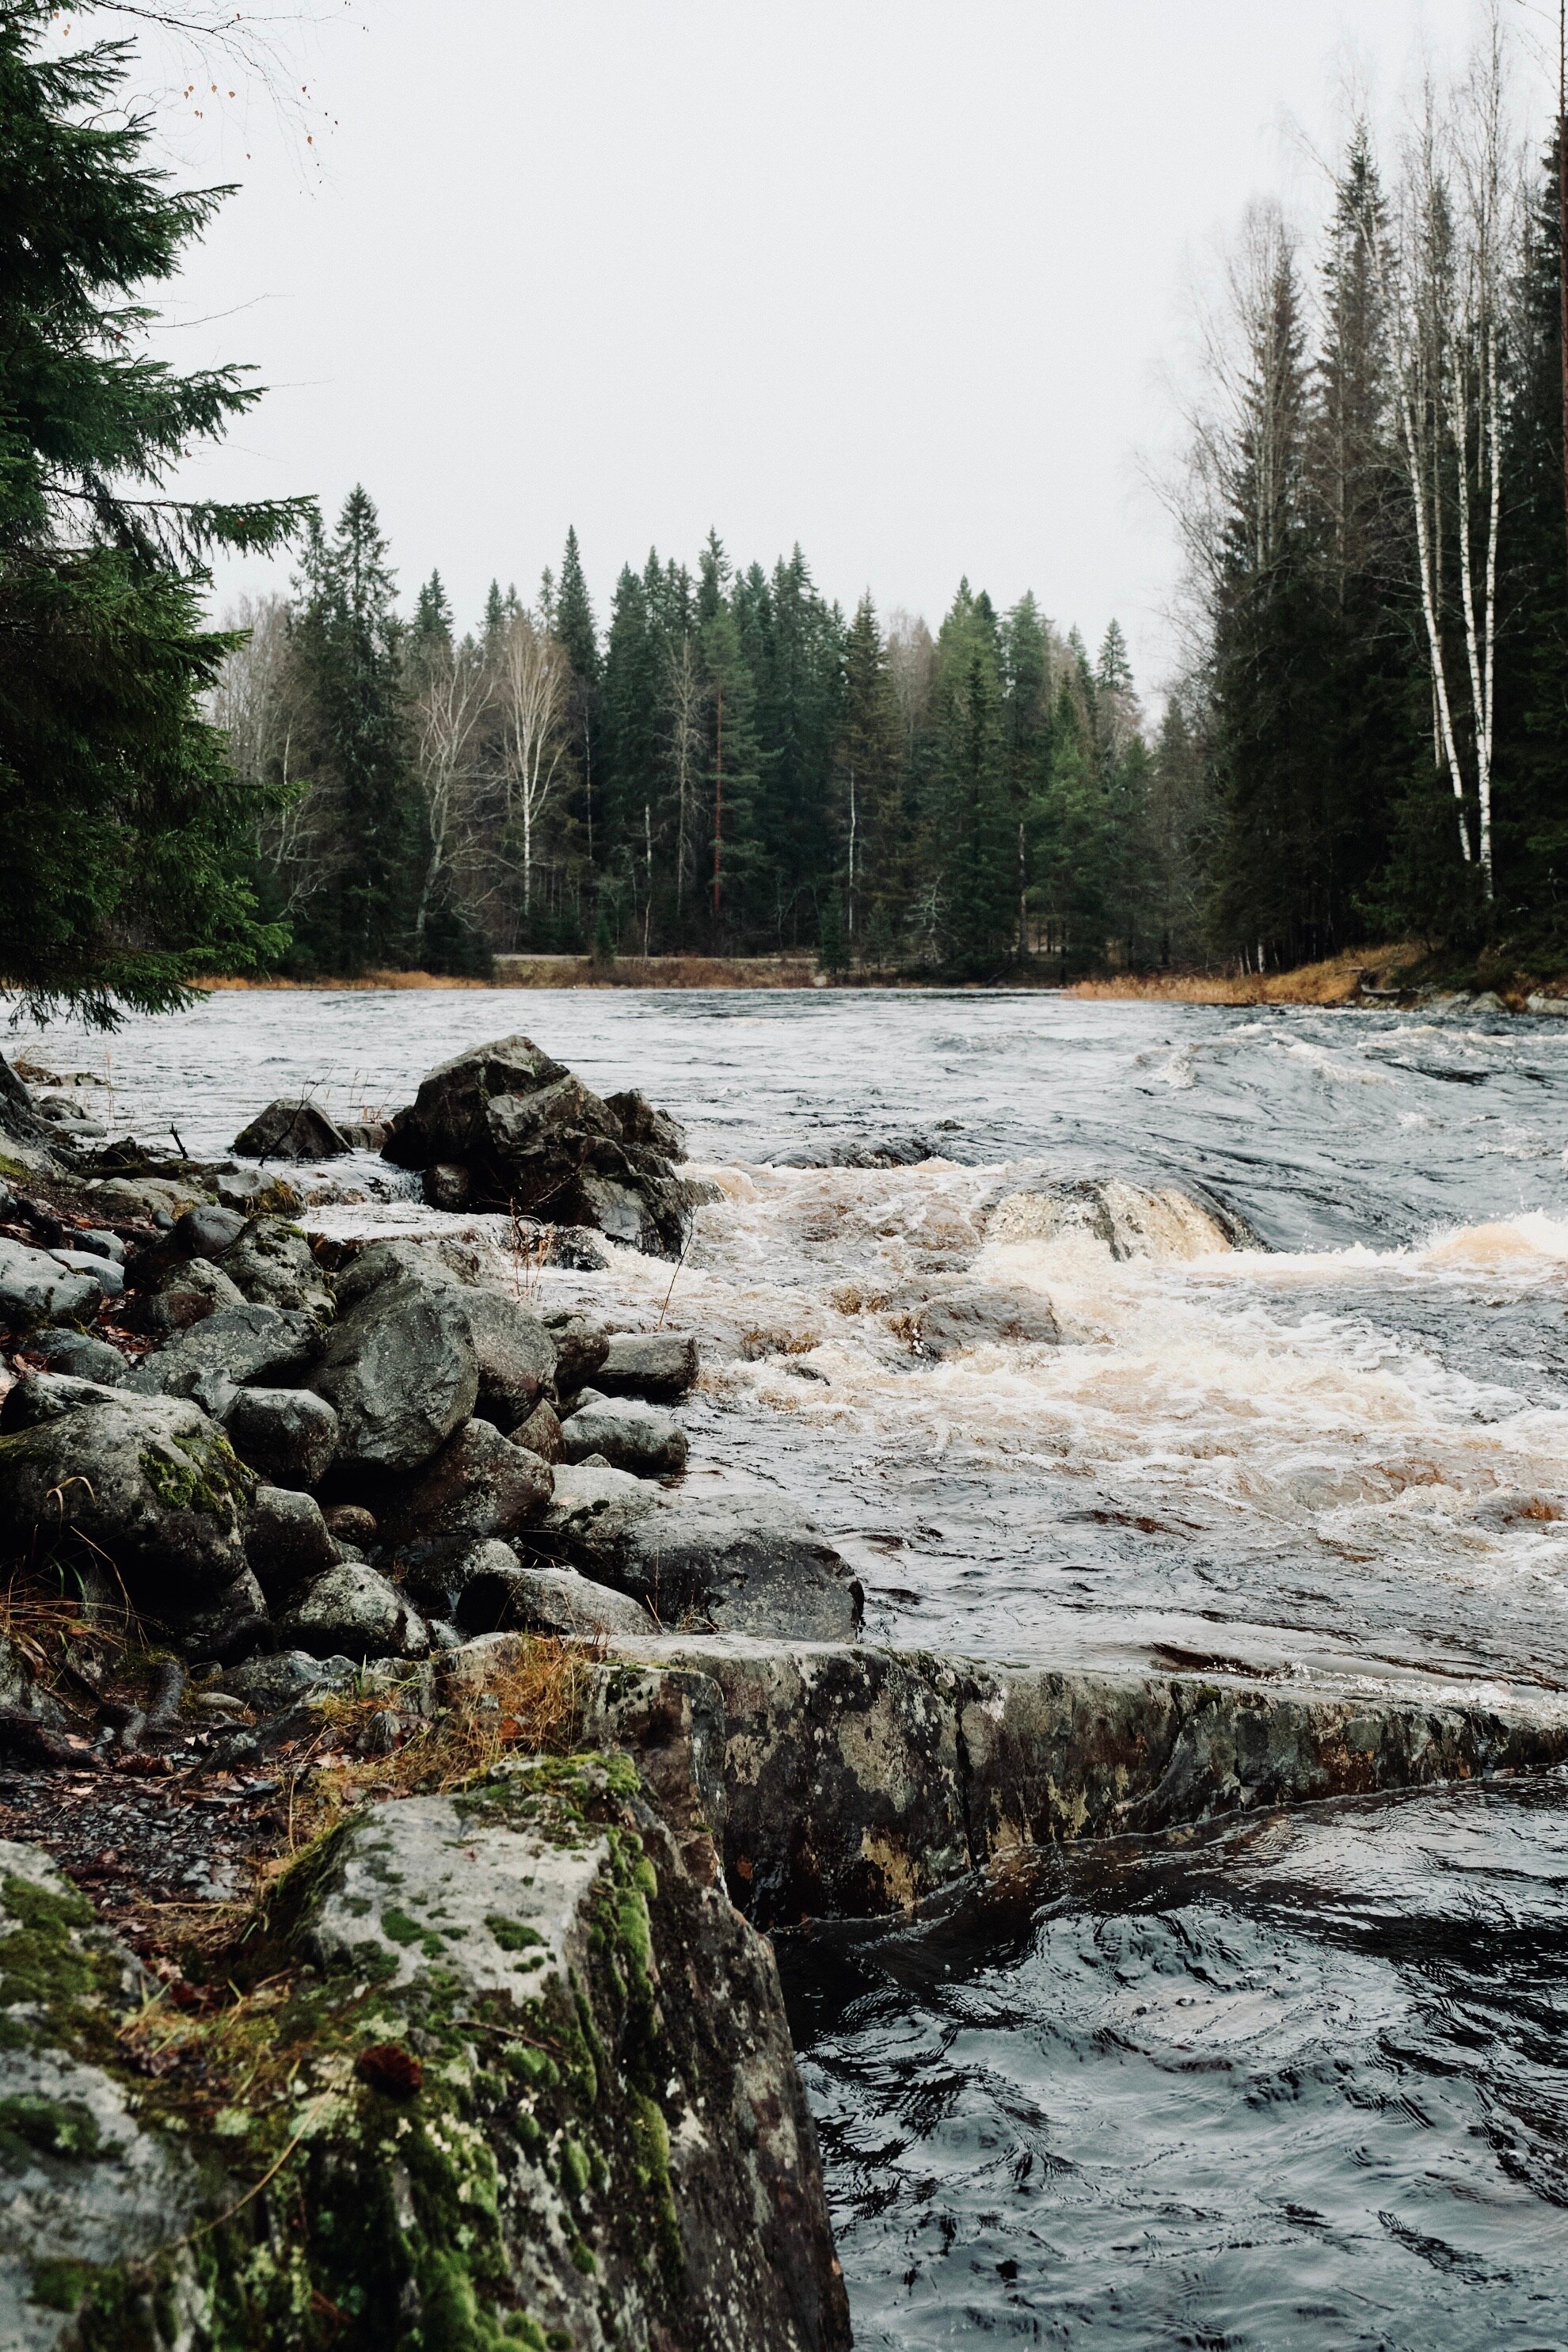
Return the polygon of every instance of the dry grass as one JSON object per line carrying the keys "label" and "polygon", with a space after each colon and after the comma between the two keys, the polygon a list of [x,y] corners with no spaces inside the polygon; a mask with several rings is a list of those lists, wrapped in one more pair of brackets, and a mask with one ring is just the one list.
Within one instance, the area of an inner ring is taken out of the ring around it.
{"label": "dry grass", "polygon": [[1411,947],[1359,950],[1282,972],[1261,975],[1173,973],[1142,976],[1128,974],[1075,983],[1065,992],[1087,1000],[1165,1001],[1215,1005],[1290,1004],[1335,1005],[1355,1001],[1362,988],[1397,985],[1400,969],[1415,960],[1418,951]]}
{"label": "dry grass", "polygon": [[202,976],[192,984],[202,992],[302,991],[361,992],[437,990],[482,990],[491,984],[475,978],[437,975],[423,971],[381,971],[351,978],[323,978],[306,981],[273,976],[258,978],[226,976]]}
{"label": "dry grass", "polygon": [[[287,1849],[270,1868],[280,1872],[298,1851],[368,1801],[448,1790],[491,1769],[509,1753],[567,1753],[581,1738],[599,1645],[546,1636],[518,1636],[510,1646],[497,1653],[480,1686],[447,1682],[435,1715],[406,1728],[392,1709],[395,1693],[384,1687],[328,1698],[321,1709],[321,1733],[297,1768],[289,1791]],[[393,1745],[382,1753],[355,1753],[374,1740],[377,1718],[385,1716]]]}

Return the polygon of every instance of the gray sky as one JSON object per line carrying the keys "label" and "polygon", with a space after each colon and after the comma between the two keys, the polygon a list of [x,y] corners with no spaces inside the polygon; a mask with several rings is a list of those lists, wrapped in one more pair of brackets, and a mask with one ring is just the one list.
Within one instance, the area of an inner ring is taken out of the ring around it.
{"label": "gray sky", "polygon": [[[1119,614],[1146,687],[1159,683],[1174,552],[1139,464],[1171,436],[1165,370],[1181,368],[1185,287],[1250,195],[1282,187],[1316,201],[1285,118],[1332,131],[1336,83],[1353,57],[1391,107],[1426,45],[1438,61],[1461,54],[1476,20],[1473,0],[323,0],[321,26],[289,49],[302,126],[284,131],[263,102],[222,97],[178,133],[188,163],[246,182],[178,289],[181,360],[254,359],[273,392],[192,484],[247,494],[317,491],[330,510],[358,478],[379,501],[405,593],[437,563],[467,623],[493,573],[530,593],[575,521],[601,619],[621,562],[695,551],[711,522],[735,555],[769,562],[798,538],[826,593],[940,614],[963,572],[1005,603],[1032,584],[1053,616],[1096,635]],[[282,584],[252,568],[226,571],[219,586]]]}

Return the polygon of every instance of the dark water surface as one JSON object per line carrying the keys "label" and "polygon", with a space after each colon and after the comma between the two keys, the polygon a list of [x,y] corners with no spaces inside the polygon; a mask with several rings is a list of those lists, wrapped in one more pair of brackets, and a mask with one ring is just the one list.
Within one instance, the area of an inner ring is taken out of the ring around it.
{"label": "dark water surface", "polygon": [[[52,1067],[109,1076],[93,1094],[112,1129],[217,1150],[268,1097],[310,1087],[342,1116],[395,1108],[438,1059],[521,1027],[603,1090],[636,1083],[689,1122],[694,1154],[721,1186],[679,1273],[626,1255],[607,1276],[546,1276],[556,1296],[661,1311],[705,1335],[706,1376],[689,1410],[695,1476],[759,1481],[808,1506],[863,1572],[872,1639],[1051,1663],[1260,1664],[1299,1685],[1561,1703],[1568,1675],[1568,1022],[1099,1003],[1025,995],[297,992],[218,995],[188,1018],[131,1024],[109,1046],[58,1028],[30,1041]],[[784,1942],[792,2005],[821,2127],[860,2345],[880,2352],[994,2344],[1284,2352],[1568,2352],[1568,1789],[1554,1780],[1417,1795],[1036,1858],[912,1928],[825,1927]],[[994,1341],[939,1365],[912,1360],[900,1315],[955,1285],[1049,1301],[1062,1344]],[[1032,1215],[1030,1191],[1090,1176],[1142,1188],[1125,1251]],[[335,1231],[410,1230],[436,1222],[366,1160],[346,1169],[371,1198],[313,1213]],[[1266,1248],[1234,1250],[1201,1203],[1211,1195],[1247,1219]],[[846,1166],[889,1139],[920,1165]]]}

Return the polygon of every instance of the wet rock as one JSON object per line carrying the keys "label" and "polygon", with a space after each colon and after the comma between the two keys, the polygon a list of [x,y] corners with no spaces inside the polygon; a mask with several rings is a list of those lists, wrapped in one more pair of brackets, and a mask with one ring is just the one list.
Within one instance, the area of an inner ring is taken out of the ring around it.
{"label": "wet rock", "polygon": [[273,1715],[310,1691],[338,1686],[353,1681],[359,1670],[356,1662],[346,1656],[318,1658],[304,1650],[291,1650],[252,1658],[228,1669],[224,1678],[226,1688],[261,1715]]}
{"label": "wet rock", "polygon": [[558,1396],[565,1398],[593,1380],[607,1357],[611,1336],[605,1326],[595,1318],[571,1312],[547,1314],[544,1323],[557,1352],[556,1386]]}
{"label": "wet rock", "polygon": [[615,1467],[639,1476],[657,1477],[678,1474],[687,1465],[688,1442],[684,1432],[669,1414],[635,1398],[607,1398],[584,1405],[561,1423],[561,1446],[566,1461],[576,1464],[598,1455]]}
{"label": "wet rock", "polygon": [[339,1130],[353,1149],[374,1152],[380,1151],[386,1139],[388,1129],[386,1122],[375,1120],[337,1121]]}
{"label": "wet rock", "polygon": [[526,1307],[491,1286],[465,1287],[462,1295],[479,1374],[478,1410],[487,1417],[507,1425],[530,1410],[555,1376],[556,1350],[542,1322]]}
{"label": "wet rock", "polygon": [[862,1591],[832,1545],[790,1506],[763,1493],[674,1494],[616,1471],[583,1466],[557,1472],[555,1495],[540,1529],[540,1548],[560,1552],[592,1578],[614,1585],[647,1604],[663,1626],[763,1634],[787,1640],[847,1642],[855,1639],[863,1609]]}
{"label": "wet rock", "polygon": [[247,1559],[268,1596],[275,1601],[287,1598],[298,1587],[340,1563],[339,1545],[313,1496],[293,1489],[263,1485],[256,1487],[247,1517],[244,1534]]}
{"label": "wet rock", "polygon": [[563,1459],[562,1423],[549,1399],[541,1399],[532,1411],[510,1430],[510,1442],[552,1465]]}
{"label": "wet rock", "polygon": [[553,1492],[552,1470],[540,1458],[512,1444],[489,1423],[474,1419],[464,1425],[411,1484],[381,1512],[379,1532],[382,1546],[405,1559],[437,1556],[484,1538],[510,1536],[539,1519]]}
{"label": "wet rock", "polygon": [[311,1255],[308,1240],[299,1228],[276,1216],[258,1216],[249,1221],[240,1237],[224,1253],[223,1270],[250,1303],[310,1315],[319,1324],[330,1321],[335,1311],[333,1295]]}
{"label": "wet rock", "polygon": [[91,1181],[84,1189],[93,1213],[108,1223],[155,1222],[159,1215],[166,1216],[171,1223],[203,1198],[203,1187],[195,1181],[166,1178],[114,1176]]}
{"label": "wet rock", "polygon": [[610,1393],[629,1393],[655,1400],[673,1400],[694,1387],[700,1372],[699,1343],[692,1335],[659,1332],[649,1334],[619,1333],[610,1336],[605,1355],[589,1376]]}
{"label": "wet rock", "polygon": [[[472,1202],[565,1224],[589,1226],[644,1251],[678,1256],[684,1240],[685,1205],[668,1155],[658,1146],[627,1134],[616,1111],[525,1037],[516,1036],[473,1049],[433,1071],[423,1081],[413,1107],[391,1122],[384,1155],[407,1168],[459,1167],[468,1171]],[[638,1097],[632,1121],[646,1133],[656,1116]]]}
{"label": "wet rock", "polygon": [[918,1356],[938,1360],[984,1345],[1059,1345],[1061,1333],[1048,1301],[1035,1292],[977,1285],[952,1289],[931,1298],[894,1321]]}
{"label": "wet rock", "polygon": [[103,1297],[117,1297],[122,1294],[125,1285],[124,1273],[120,1264],[102,1252],[61,1246],[50,1248],[48,1255],[67,1271],[84,1275],[96,1285]]}
{"label": "wet rock", "polygon": [[39,1323],[60,1323],[93,1316],[103,1294],[93,1275],[68,1267],[50,1253],[0,1236],[0,1322],[23,1330]]}
{"label": "wet rock", "polygon": [[219,1266],[201,1258],[175,1263],[156,1275],[149,1286],[137,1296],[127,1319],[137,1331],[168,1339],[191,1328],[221,1310],[245,1307],[245,1294]]}
{"label": "wet rock", "polygon": [[28,1352],[40,1357],[47,1370],[100,1384],[117,1385],[123,1379],[129,1368],[126,1359],[109,1344],[88,1333],[64,1328],[54,1328],[29,1336]]}
{"label": "wet rock", "polygon": [[624,1139],[632,1145],[648,1148],[674,1163],[686,1160],[688,1141],[685,1127],[671,1115],[654,1107],[638,1089],[626,1089],[605,1097],[607,1106],[618,1119]]}
{"label": "wet rock", "polygon": [[384,1279],[363,1280],[363,1268],[376,1253],[368,1250],[340,1286],[340,1312],[312,1383],[340,1414],[342,1461],[369,1470],[410,1471],[421,1467],[472,1413],[479,1398],[479,1369],[461,1288],[439,1268],[432,1275],[398,1264],[383,1270]]}
{"label": "wet rock", "polygon": [[304,1389],[250,1387],[237,1390],[222,1419],[238,1456],[275,1486],[307,1488],[316,1486],[330,1468],[337,1449],[339,1428],[337,1413],[326,1400]]}
{"label": "wet rock", "polygon": [[983,1205],[981,1213],[988,1241],[1012,1244],[1032,1241],[1096,1246],[1119,1264],[1137,1259],[1168,1262],[1193,1258],[1215,1251],[1262,1247],[1261,1240],[1243,1217],[1212,1193],[1194,1183],[1153,1189],[1116,1177],[1009,1184]]}
{"label": "wet rock", "polygon": [[443,1211],[457,1212],[467,1206],[470,1196],[471,1185],[468,1171],[463,1166],[448,1162],[437,1162],[424,1170],[422,1176],[422,1193],[427,1205]]}
{"label": "wet rock", "polygon": [[287,1161],[316,1161],[341,1155],[353,1149],[348,1139],[321,1108],[310,1100],[278,1098],[265,1108],[235,1139],[233,1149],[243,1157]]}
{"label": "wet rock", "polygon": [[247,1219],[241,1212],[222,1205],[204,1204],[186,1212],[175,1223],[171,1241],[187,1258],[220,1261],[246,1232]]}
{"label": "wet rock", "polygon": [[172,1398],[128,1394],[121,1387],[68,1414],[0,1441],[0,1538],[21,1552],[41,1542],[57,1549],[74,1538],[115,1563],[133,1594],[192,1598],[230,1586],[247,1565],[241,1526],[255,1484],[216,1424],[193,1403]]}
{"label": "wet rock", "polygon": [[219,1204],[247,1218],[264,1213],[294,1218],[304,1205],[297,1189],[279,1174],[254,1170],[236,1170],[232,1166],[216,1170],[210,1181]]}
{"label": "wet rock", "polygon": [[355,1563],[341,1563],[311,1581],[279,1622],[278,1633],[281,1641],[323,1657],[340,1653],[353,1656],[423,1656],[429,1646],[424,1622],[395,1586],[374,1569]]}
{"label": "wet rock", "polygon": [[215,1312],[164,1348],[147,1356],[126,1375],[122,1386],[132,1394],[157,1394],[192,1398],[216,1419],[226,1414],[238,1388],[250,1383],[271,1383],[291,1375],[302,1375],[315,1358],[318,1331],[310,1316],[241,1303]]}

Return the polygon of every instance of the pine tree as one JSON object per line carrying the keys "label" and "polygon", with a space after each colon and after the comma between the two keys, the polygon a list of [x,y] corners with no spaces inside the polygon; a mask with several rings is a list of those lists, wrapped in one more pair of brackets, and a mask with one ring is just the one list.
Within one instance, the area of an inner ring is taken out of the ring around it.
{"label": "pine tree", "polygon": [[301,504],[185,505],[163,496],[165,476],[195,441],[214,439],[258,396],[234,368],[183,375],[146,354],[142,289],[169,280],[227,191],[176,194],[149,163],[146,121],[123,112],[129,47],[104,43],[68,58],[40,55],[55,12],[40,0],[11,0],[0,13],[0,978],[35,1012],[63,1006],[107,1026],[121,1003],[156,1010],[186,1001],[190,977],[206,968],[248,969],[282,952],[284,934],[260,921],[247,878],[256,825],[269,795],[236,776],[202,706],[233,639],[204,629],[199,607],[203,554],[214,545],[258,550],[277,545],[304,520]]}
{"label": "pine tree", "polygon": [[395,583],[374,505],[362,486],[350,492],[331,541],[317,525],[307,538],[299,581],[295,638],[309,699],[314,766],[334,779],[344,832],[355,855],[303,911],[299,929],[301,951],[321,970],[354,972],[395,962],[407,950],[425,856],[424,818],[411,769],[401,685],[400,633],[395,611]]}

